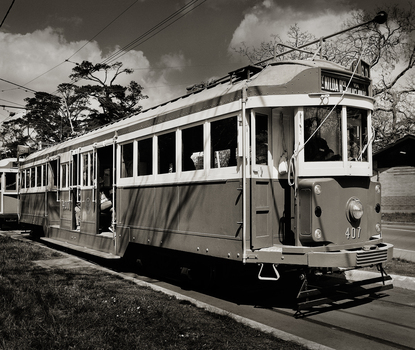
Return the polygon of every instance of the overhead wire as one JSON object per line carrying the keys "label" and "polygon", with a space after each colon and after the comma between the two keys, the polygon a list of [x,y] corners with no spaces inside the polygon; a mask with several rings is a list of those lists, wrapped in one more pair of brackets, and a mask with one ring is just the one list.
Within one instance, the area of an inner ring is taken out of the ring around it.
{"label": "overhead wire", "polygon": [[[103,60],[101,63],[109,63],[121,57],[131,50],[147,41],[154,36],[166,29],[186,15],[201,5],[208,0],[192,0],[170,15],[130,43]],[[69,60],[74,56],[93,40],[95,38],[105,30],[134,5],[140,0],[137,0],[129,6],[114,19],[76,51],[64,61],[56,65],[48,70],[22,85],[13,83],[0,78],[2,80],[16,86],[19,88],[35,93],[38,92],[25,86],[29,84],[52,71],[53,70],[67,62],[74,63]],[[3,23],[15,1],[13,0],[5,17],[2,23]],[[200,1],[198,5],[195,4]]]}
{"label": "overhead wire", "polygon": [[69,59],[70,59],[74,56],[80,51],[94,39],[99,35],[113,23],[120,17],[128,10],[138,2],[140,0],[137,0],[129,6],[115,18],[108,24],[95,35],[86,43],[82,46],[75,52],[69,57],[65,60],[69,62],[70,62]]}
{"label": "overhead wire", "polygon": [[128,10],[140,0],[137,0],[129,6],[114,19],[89,40],[82,46],[64,61],[56,65],[45,72],[36,77],[24,84],[25,85],[27,85],[41,77],[47,74],[58,67],[67,62],[74,63],[70,61],[69,60],[80,51],[87,45],[95,38],[111,25],[114,22],[120,17]]}
{"label": "overhead wire", "polygon": [[13,0],[10,6],[9,7],[9,8],[2,21],[0,25],[0,29],[8,16],[12,7],[13,7],[15,0]]}
{"label": "overhead wire", "polygon": [[[133,49],[142,44],[151,38],[169,27],[180,19],[200,6],[208,0],[202,0],[200,3],[193,7],[191,7],[201,0],[191,0],[191,1],[175,12],[167,17],[156,25],[122,48],[109,56],[100,63],[104,64],[108,64],[121,57]],[[182,14],[179,18],[174,18],[178,16]],[[157,31],[155,30],[160,29]]]}
{"label": "overhead wire", "polygon": [[[10,84],[16,86],[20,89],[24,89],[25,91],[29,91],[34,93],[38,92],[34,90],[26,87],[22,85],[12,82],[2,78],[0,78],[0,80]],[[3,89],[2,91],[4,91]]]}

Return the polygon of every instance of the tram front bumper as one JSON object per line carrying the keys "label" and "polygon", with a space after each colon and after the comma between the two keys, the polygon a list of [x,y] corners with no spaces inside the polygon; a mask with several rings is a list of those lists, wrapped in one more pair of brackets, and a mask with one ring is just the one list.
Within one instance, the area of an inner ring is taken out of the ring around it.
{"label": "tram front bumper", "polygon": [[282,246],[266,248],[247,253],[247,263],[265,263],[291,265],[299,265],[311,267],[330,267],[351,268],[368,266],[391,261],[393,257],[393,245],[386,243],[379,243],[368,248],[364,248],[344,249],[325,251],[314,248],[287,246]]}

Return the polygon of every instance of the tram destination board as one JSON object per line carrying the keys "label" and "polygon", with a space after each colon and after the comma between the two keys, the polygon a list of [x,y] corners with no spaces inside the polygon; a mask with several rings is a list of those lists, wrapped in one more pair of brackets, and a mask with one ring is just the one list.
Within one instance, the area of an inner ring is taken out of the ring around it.
{"label": "tram destination board", "polygon": [[345,92],[365,96],[369,96],[369,88],[370,84],[368,83],[359,82],[352,80],[349,85],[349,78],[336,76],[323,73],[321,75],[321,89],[325,91],[334,92],[341,92],[339,93]]}

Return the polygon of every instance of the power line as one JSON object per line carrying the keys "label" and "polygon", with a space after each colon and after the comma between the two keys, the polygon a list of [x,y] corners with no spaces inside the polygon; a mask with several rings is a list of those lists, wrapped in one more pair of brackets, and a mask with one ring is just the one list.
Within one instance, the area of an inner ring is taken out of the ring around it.
{"label": "power line", "polygon": [[[18,103],[4,99],[0,99],[1,101],[5,101],[9,103],[11,103],[22,106],[23,108],[24,106]],[[18,108],[20,107],[15,107]]]}
{"label": "power line", "polygon": [[65,60],[69,62],[69,58],[70,59],[80,51],[94,39],[106,29],[114,22],[120,17],[128,10],[140,0],[137,0],[128,7],[114,19],[107,25],[102,29],[86,43],[82,46],[67,59]]}
{"label": "power line", "polygon": [[[192,8],[191,9],[192,5],[196,4],[199,0],[191,0],[191,1],[175,12],[167,17],[156,25],[134,40],[102,61],[101,63],[106,64],[115,60],[118,59],[131,50],[142,44],[160,32],[166,29],[180,19],[207,1],[208,0],[204,0],[197,5]],[[181,14],[182,15],[171,22],[170,21],[176,17]],[[186,12],[185,11],[190,8],[190,10]],[[156,30],[161,27],[161,29],[157,31]]]}
{"label": "power line", "polygon": [[10,6],[9,7],[8,11],[7,12],[0,25],[0,29],[1,28],[5,20],[9,14],[10,11],[14,4],[15,0],[13,0]]}
{"label": "power line", "polygon": [[86,43],[82,46],[69,57],[64,61],[56,65],[50,69],[31,80],[25,84],[23,85],[27,85],[41,77],[65,63],[67,62],[74,63],[68,60],[71,58],[81,50],[106,29],[129,9],[139,1],[140,0],[136,0],[135,2],[128,7],[120,14],[113,20],[101,30]]}
{"label": "power line", "polygon": [[19,87],[17,88],[23,89],[27,92],[28,91],[35,93],[38,92],[34,90],[18,84],[12,82],[4,79],[0,78],[0,80],[13,85]]}

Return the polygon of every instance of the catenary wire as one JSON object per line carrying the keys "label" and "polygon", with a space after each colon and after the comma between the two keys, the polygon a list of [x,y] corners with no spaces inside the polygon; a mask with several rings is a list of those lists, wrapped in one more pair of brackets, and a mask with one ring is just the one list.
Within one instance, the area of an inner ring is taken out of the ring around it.
{"label": "catenary wire", "polygon": [[75,52],[69,57],[65,60],[69,62],[69,58],[70,59],[74,56],[80,51],[94,39],[104,31],[113,23],[120,17],[128,10],[138,2],[140,0],[137,0],[129,6],[115,18],[108,24],[95,35],[86,43],[82,46]]}
{"label": "catenary wire", "polygon": [[[192,5],[196,4],[199,0],[193,0],[172,14],[152,28],[137,38],[130,43],[108,57],[100,63],[109,63],[121,57],[131,50],[142,44],[157,34],[166,29],[170,26],[208,0],[204,0],[189,10],[188,10]],[[181,16],[172,21],[171,20],[178,16],[178,15],[182,14]],[[171,21],[170,23],[167,22]],[[160,29],[157,31],[155,30]]]}
{"label": "catenary wire", "polygon": [[10,11],[14,4],[15,0],[13,0],[10,6],[9,7],[9,8],[0,25],[0,29],[8,16]]}

